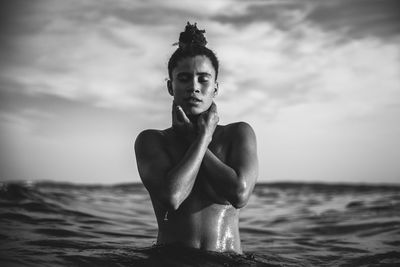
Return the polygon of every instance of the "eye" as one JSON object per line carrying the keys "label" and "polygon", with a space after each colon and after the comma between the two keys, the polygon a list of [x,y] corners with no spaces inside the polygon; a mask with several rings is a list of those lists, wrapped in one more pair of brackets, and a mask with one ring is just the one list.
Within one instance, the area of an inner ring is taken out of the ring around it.
{"label": "eye", "polygon": [[205,83],[209,82],[210,78],[208,76],[202,75],[204,76],[199,76],[198,81],[201,83]]}
{"label": "eye", "polygon": [[188,82],[190,78],[189,75],[185,74],[179,74],[177,77],[178,80],[182,82]]}

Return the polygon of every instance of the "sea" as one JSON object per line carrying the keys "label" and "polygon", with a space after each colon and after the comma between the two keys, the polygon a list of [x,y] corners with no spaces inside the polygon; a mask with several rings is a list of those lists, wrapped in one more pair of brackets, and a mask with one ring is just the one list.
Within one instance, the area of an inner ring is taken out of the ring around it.
{"label": "sea", "polygon": [[240,214],[240,226],[243,254],[221,253],[182,247],[178,245],[156,246],[157,226],[149,195],[141,184],[89,185],[47,182],[0,182],[0,266],[160,266],[326,266],[400,266],[400,185],[372,185],[285,183],[257,184],[249,201]]}

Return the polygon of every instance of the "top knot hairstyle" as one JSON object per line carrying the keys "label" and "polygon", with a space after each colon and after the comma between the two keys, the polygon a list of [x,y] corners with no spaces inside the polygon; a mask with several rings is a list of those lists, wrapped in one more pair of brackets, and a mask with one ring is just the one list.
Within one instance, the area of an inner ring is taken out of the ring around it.
{"label": "top knot hairstyle", "polygon": [[193,25],[191,25],[188,21],[187,24],[185,28],[185,31],[180,33],[179,42],[174,44],[174,45],[179,44],[179,47],[184,49],[188,46],[192,45],[206,46],[207,42],[207,41],[204,35],[205,31],[206,30],[199,30],[197,27],[197,22]]}
{"label": "top knot hairstyle", "polygon": [[169,60],[168,64],[168,68],[169,78],[172,79],[172,71],[177,65],[179,61],[185,58],[199,56],[205,56],[209,58],[214,68],[216,73],[215,80],[217,79],[219,67],[219,62],[214,52],[206,47],[207,41],[204,35],[205,30],[199,30],[197,27],[197,23],[191,24],[188,21],[184,32],[180,32],[179,42],[173,44],[179,46],[173,54]]}

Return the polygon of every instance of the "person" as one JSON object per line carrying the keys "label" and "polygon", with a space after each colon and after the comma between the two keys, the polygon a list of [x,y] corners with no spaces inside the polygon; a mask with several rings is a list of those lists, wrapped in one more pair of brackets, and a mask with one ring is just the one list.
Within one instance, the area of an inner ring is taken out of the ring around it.
{"label": "person", "polygon": [[157,244],[163,245],[174,244],[211,251],[242,253],[239,231],[239,210],[245,206],[253,190],[258,174],[258,164],[255,133],[249,124],[240,122],[219,126],[219,117],[214,100],[219,90],[217,80],[219,64],[214,52],[206,47],[207,42],[204,36],[204,30],[199,30],[196,24],[192,25],[188,22],[179,39],[179,46],[170,59],[168,65],[169,79],[167,83],[168,92],[173,97],[172,106],[172,127],[162,130],[146,129],[138,135],[134,144],[138,170],[143,183],[150,195],[158,225]]}

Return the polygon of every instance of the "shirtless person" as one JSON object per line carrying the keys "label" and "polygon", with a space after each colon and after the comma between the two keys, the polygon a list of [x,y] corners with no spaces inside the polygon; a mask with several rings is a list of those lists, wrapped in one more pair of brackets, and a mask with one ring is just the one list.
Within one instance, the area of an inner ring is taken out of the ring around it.
{"label": "shirtless person", "polygon": [[247,123],[241,122],[225,125],[218,125],[219,120],[214,99],[218,91],[217,77],[218,73],[218,61],[214,53],[205,47],[206,41],[203,34],[195,25],[188,24],[180,37],[179,47],[172,55],[168,65],[170,79],[167,83],[168,92],[173,97],[172,114],[172,127],[164,130],[146,130],[140,133],[135,142],[135,150],[140,177],[150,195],[158,224],[157,244],[175,244],[212,251],[242,253],[239,231],[239,209],[245,206],[252,192],[258,173],[258,163],[256,149],[256,138],[253,130]]}

